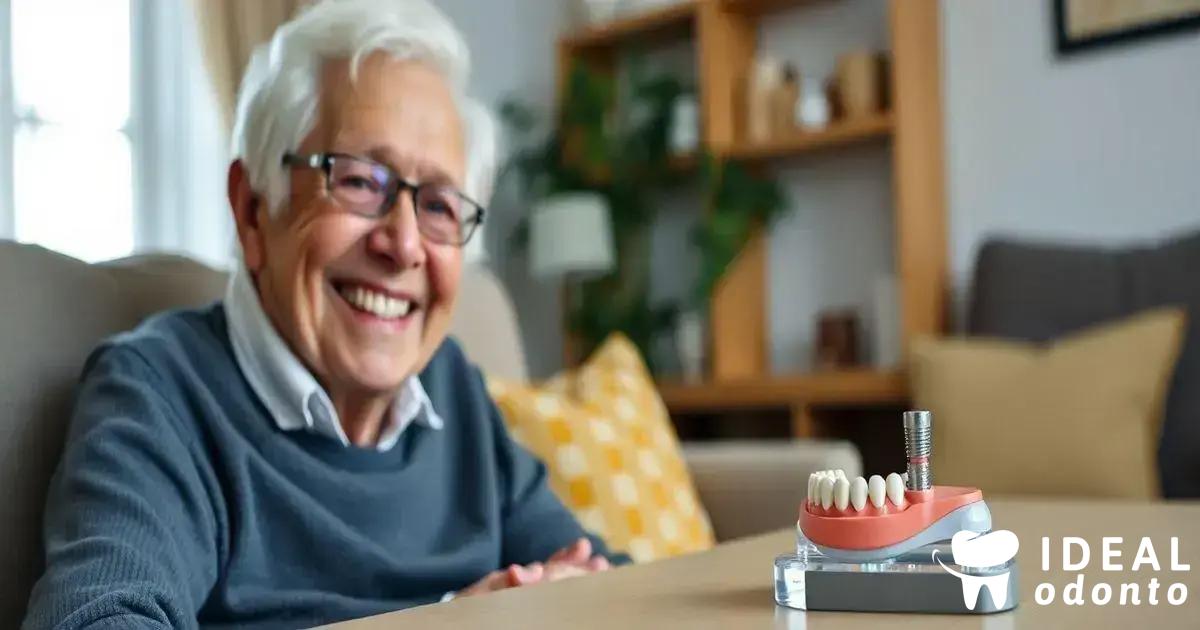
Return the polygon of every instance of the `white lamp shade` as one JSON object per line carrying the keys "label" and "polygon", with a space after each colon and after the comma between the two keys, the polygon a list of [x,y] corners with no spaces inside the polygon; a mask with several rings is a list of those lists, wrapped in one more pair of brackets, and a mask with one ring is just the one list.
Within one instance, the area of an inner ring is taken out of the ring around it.
{"label": "white lamp shade", "polygon": [[598,275],[612,270],[615,265],[611,220],[607,200],[600,194],[585,192],[559,194],[545,200],[536,206],[531,216],[530,232],[530,269],[533,276],[540,278],[560,278],[566,275]]}

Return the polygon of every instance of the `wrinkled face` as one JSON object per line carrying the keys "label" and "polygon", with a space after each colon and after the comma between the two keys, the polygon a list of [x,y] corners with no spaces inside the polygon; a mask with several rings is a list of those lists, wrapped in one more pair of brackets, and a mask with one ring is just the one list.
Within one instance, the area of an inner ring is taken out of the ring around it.
{"label": "wrinkled face", "polygon": [[[320,169],[292,168],[289,205],[270,218],[263,207],[256,211],[258,243],[249,243],[239,224],[246,262],[257,283],[264,308],[287,343],[328,390],[350,395],[390,395],[409,376],[422,369],[447,334],[461,272],[462,249],[427,241],[418,230],[411,194],[399,194],[394,209],[379,219],[348,213],[328,194],[325,173]],[[365,58],[352,82],[348,62],[328,62],[322,76],[320,108],[315,128],[296,150],[297,154],[340,153],[364,157],[388,166],[410,183],[440,182],[463,188],[465,169],[463,129],[451,90],[439,73],[418,61],[399,61],[380,53]]]}

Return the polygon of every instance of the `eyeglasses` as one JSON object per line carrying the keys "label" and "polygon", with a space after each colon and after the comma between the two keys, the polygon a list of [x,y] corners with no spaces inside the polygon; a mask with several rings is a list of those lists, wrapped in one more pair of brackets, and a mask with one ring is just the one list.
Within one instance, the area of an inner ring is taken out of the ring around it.
{"label": "eyeglasses", "polygon": [[403,179],[387,166],[367,159],[339,153],[323,153],[304,155],[288,153],[283,156],[282,165],[291,167],[319,169],[325,172],[327,191],[345,210],[364,217],[380,218],[386,215],[395,205],[400,193],[405,190],[411,194],[419,231],[427,239],[435,243],[460,247],[466,244],[484,219],[485,209],[452,186],[443,184],[416,184]]}

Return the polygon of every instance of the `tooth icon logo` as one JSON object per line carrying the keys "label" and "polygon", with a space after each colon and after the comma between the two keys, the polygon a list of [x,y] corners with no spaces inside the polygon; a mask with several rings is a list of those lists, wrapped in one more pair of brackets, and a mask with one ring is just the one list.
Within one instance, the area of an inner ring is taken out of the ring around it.
{"label": "tooth icon logo", "polygon": [[[1000,530],[983,534],[963,529],[952,537],[951,544],[955,564],[972,569],[982,569],[1003,565],[1015,557],[1019,548],[1019,542],[1015,534],[1007,530]],[[994,605],[998,608],[1004,608],[1008,598],[1009,572],[984,576],[969,575],[958,572],[945,565],[938,557],[936,548],[932,553],[932,559],[936,561],[949,573],[961,580],[964,605],[971,610],[975,609],[981,588],[986,585],[989,591]]]}

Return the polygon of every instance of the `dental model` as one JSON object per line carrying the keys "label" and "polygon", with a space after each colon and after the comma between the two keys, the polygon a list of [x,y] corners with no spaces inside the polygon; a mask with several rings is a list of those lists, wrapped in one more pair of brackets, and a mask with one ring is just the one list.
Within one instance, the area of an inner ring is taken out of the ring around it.
{"label": "dental model", "polygon": [[848,480],[843,470],[827,470],[810,474],[807,499],[801,509],[798,526],[806,537],[828,556],[858,562],[893,558],[920,546],[950,538],[961,530],[983,533],[991,529],[991,517],[979,490],[967,487],[933,486],[929,463],[931,451],[931,413],[923,411],[904,413],[904,423],[908,461],[906,472]]}
{"label": "dental model", "polygon": [[[970,487],[934,486],[930,464],[932,448],[932,415],[926,411],[909,411],[903,415],[907,462],[906,471],[849,479],[843,470],[825,470],[811,474],[797,524],[797,552],[775,558],[776,601],[782,605],[809,610],[849,610],[856,611],[986,613],[1011,609],[1015,604],[1017,538],[1009,531],[992,532],[992,517],[980,490]],[[852,593],[872,592],[880,595],[866,602]],[[984,586],[989,598],[979,597]]]}

